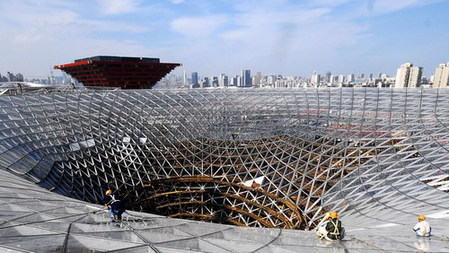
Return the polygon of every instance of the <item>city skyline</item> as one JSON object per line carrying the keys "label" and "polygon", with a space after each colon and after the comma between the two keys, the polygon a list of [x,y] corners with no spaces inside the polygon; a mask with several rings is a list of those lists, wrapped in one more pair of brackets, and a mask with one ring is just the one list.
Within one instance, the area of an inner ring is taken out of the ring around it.
{"label": "city skyline", "polygon": [[15,72],[30,78],[38,77],[44,78],[50,74],[54,65],[70,62],[74,59],[96,55],[113,55],[155,57],[167,62],[179,62],[184,64],[172,73],[177,74],[198,72],[205,76],[217,76],[223,73],[236,74],[245,69],[257,72],[297,76],[310,76],[315,71],[319,73],[383,73],[394,76],[397,68],[406,61],[423,67],[423,76],[430,76],[441,63],[447,62],[449,34],[445,33],[449,24],[446,12],[449,6],[449,0],[420,1],[412,0],[395,1],[377,0],[363,1],[347,0],[331,1],[323,0],[294,2],[285,0],[273,1],[195,1],[177,0],[145,1],[139,0],[55,1],[51,0],[35,1],[18,0],[11,2],[0,3],[0,28],[6,36],[2,36],[2,56],[0,62],[0,73]]}

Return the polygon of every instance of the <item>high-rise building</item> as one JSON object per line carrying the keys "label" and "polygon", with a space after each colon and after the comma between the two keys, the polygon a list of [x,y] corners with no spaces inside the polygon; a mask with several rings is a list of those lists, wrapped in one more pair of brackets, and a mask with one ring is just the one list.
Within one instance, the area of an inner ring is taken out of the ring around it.
{"label": "high-rise building", "polygon": [[203,88],[210,87],[209,77],[208,79],[208,77],[204,77],[200,82],[200,87]]}
{"label": "high-rise building", "polygon": [[231,86],[238,86],[238,81],[239,77],[238,76],[234,76],[230,79],[229,84]]}
{"label": "high-rise building", "polygon": [[244,86],[243,83],[243,77],[242,77],[238,75],[236,76],[237,78],[237,82],[238,83],[235,85],[239,87]]}
{"label": "high-rise building", "polygon": [[169,74],[168,82],[170,87],[174,87],[177,86],[178,82],[177,76],[172,74],[170,76]]}
{"label": "high-rise building", "polygon": [[0,82],[8,82],[8,78],[9,77],[5,76],[0,75]]}
{"label": "high-rise building", "polygon": [[412,67],[410,71],[410,80],[409,82],[410,86],[408,87],[419,87],[421,83],[422,73],[422,67]]}
{"label": "high-rise building", "polygon": [[229,83],[228,76],[224,74],[221,74],[219,78],[219,87],[225,87],[229,86]]}
{"label": "high-rise building", "polygon": [[350,83],[355,81],[355,75],[353,74],[349,74],[347,77],[347,83]]}
{"label": "high-rise building", "polygon": [[314,72],[311,77],[311,84],[319,84],[320,82],[321,77],[320,76],[317,72]]}
{"label": "high-rise building", "polygon": [[198,72],[192,72],[191,77],[192,84],[191,85],[192,88],[200,88],[200,85]]}
{"label": "high-rise building", "polygon": [[8,81],[13,82],[11,81],[15,81],[14,78],[14,74],[9,72],[7,72],[7,75]]}
{"label": "high-rise building", "polygon": [[261,72],[257,72],[255,76],[254,77],[252,85],[255,86],[260,86],[262,78],[262,76]]}
{"label": "high-rise building", "polygon": [[439,65],[436,69],[435,74],[433,80],[433,87],[448,87],[449,85],[449,62],[447,63],[443,63]]}
{"label": "high-rise building", "polygon": [[242,83],[241,81],[241,86],[250,87],[252,85],[251,81],[251,77],[250,70],[242,70],[241,75]]}
{"label": "high-rise building", "polygon": [[329,79],[329,82],[327,82],[331,84],[335,82],[336,81],[334,81],[336,77],[335,75],[331,75]]}
{"label": "high-rise building", "polygon": [[210,78],[211,82],[211,87],[218,87],[219,85],[219,81],[218,77],[214,76]]}
{"label": "high-rise building", "polygon": [[192,86],[194,87],[199,85],[199,83],[198,72],[192,72],[191,77],[192,75]]}
{"label": "high-rise building", "polygon": [[186,86],[188,81],[187,80],[187,76],[185,71],[183,71],[183,86]]}
{"label": "high-rise building", "polygon": [[421,82],[422,71],[422,67],[414,67],[412,63],[406,63],[401,65],[401,67],[397,69],[397,71],[395,85],[396,88],[411,87],[419,87]]}
{"label": "high-rise building", "polygon": [[16,76],[16,81],[23,82],[24,80],[24,78],[22,74],[20,73],[19,72]]}
{"label": "high-rise building", "polygon": [[274,85],[274,84],[277,79],[276,75],[272,74],[268,76],[267,80],[267,84],[270,85]]}
{"label": "high-rise building", "polygon": [[344,75],[340,74],[338,77],[338,83],[341,84],[345,82],[346,80]]}
{"label": "high-rise building", "polygon": [[331,83],[331,80],[332,74],[329,70],[327,73],[326,71],[326,80],[324,80],[328,83]]}

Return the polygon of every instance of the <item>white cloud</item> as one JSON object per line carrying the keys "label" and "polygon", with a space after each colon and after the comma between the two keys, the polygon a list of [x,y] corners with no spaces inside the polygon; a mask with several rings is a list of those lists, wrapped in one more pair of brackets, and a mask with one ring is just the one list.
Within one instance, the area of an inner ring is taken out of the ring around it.
{"label": "white cloud", "polygon": [[[213,71],[220,73],[238,73],[239,69],[250,68],[254,71],[270,72],[275,73],[288,72],[293,73],[310,72],[309,67],[323,65],[323,61],[335,64],[342,55],[336,53],[357,43],[365,36],[366,27],[361,24],[348,20],[344,17],[333,17],[331,9],[319,7],[297,8],[276,8],[271,5],[267,6],[262,5],[254,8],[247,6],[239,5],[239,11],[222,17],[217,20],[207,17],[184,18],[172,24],[172,28],[177,31],[189,35],[196,32],[198,36],[198,40],[185,41],[185,49],[180,50],[185,57],[184,66],[194,66],[192,70],[198,70],[202,65]],[[201,55],[208,57],[193,57]],[[211,33],[215,36],[207,36]]]}
{"label": "white cloud", "polygon": [[359,0],[311,0],[309,4],[315,6],[326,6],[328,9],[328,7],[337,6],[345,4],[352,2],[355,2]]}
{"label": "white cloud", "polygon": [[371,11],[375,14],[382,14],[397,11],[415,5],[421,1],[415,0],[397,0],[393,1],[385,0],[371,0],[370,5],[370,11]]}
{"label": "white cloud", "polygon": [[330,9],[324,8],[314,8],[316,9],[298,10],[289,10],[285,11],[283,10],[279,11],[271,10],[259,10],[245,13],[241,15],[234,18],[235,22],[238,22],[238,25],[243,26],[263,27],[266,26],[270,27],[279,25],[280,24],[290,24],[303,25],[318,22],[327,15],[330,11]]}
{"label": "white cloud", "polygon": [[13,41],[19,43],[34,43],[43,39],[45,38],[41,35],[36,33],[23,33],[21,34],[17,34],[17,35],[13,37]]}
{"label": "white cloud", "polygon": [[148,25],[135,25],[116,19],[87,19],[83,17],[85,13],[79,12],[79,8],[86,8],[82,4],[74,6],[72,1],[54,0],[28,1],[21,1],[17,0],[7,4],[0,3],[0,15],[3,19],[0,23],[0,31],[9,36],[0,36],[0,43],[2,47],[2,57],[0,57],[0,73],[7,71],[16,73],[20,72],[27,76],[41,76],[49,73],[53,65],[67,63],[79,58],[102,54],[111,54],[137,56],[148,54],[149,57],[159,49],[143,45],[129,34],[141,34],[149,31]]}
{"label": "white cloud", "polygon": [[240,40],[244,38],[248,34],[246,29],[237,29],[239,30],[225,31],[218,36],[225,40],[231,40],[229,41],[236,40]]}
{"label": "white cloud", "polygon": [[[5,41],[12,39],[16,42],[23,43],[29,43],[43,40],[47,41],[59,38],[59,36],[72,36],[78,40],[81,40],[92,35],[100,32],[141,33],[147,32],[151,29],[147,26],[132,25],[125,22],[115,21],[93,20],[85,19],[78,14],[73,6],[70,6],[62,1],[57,1],[58,4],[54,4],[53,0],[48,0],[47,4],[37,4],[24,1],[15,1],[9,5],[4,5],[0,10],[0,15],[5,22],[0,23],[0,28],[3,26],[2,30],[10,35],[1,37],[0,40]],[[20,10],[21,15],[16,15],[14,10]]]}
{"label": "white cloud", "polygon": [[114,15],[118,14],[131,13],[138,11],[141,0],[97,0],[100,5],[102,13],[109,15]]}
{"label": "white cloud", "polygon": [[382,15],[390,13],[399,11],[407,8],[419,6],[428,5],[435,3],[447,1],[448,0],[428,0],[424,1],[418,0],[397,0],[393,1],[389,0],[371,0],[367,2],[367,6],[366,6],[369,13],[375,15]]}
{"label": "white cloud", "polygon": [[[405,8],[409,8],[427,4],[417,0],[400,0],[392,2],[385,0],[308,0],[302,1],[280,0],[210,1],[206,0],[198,1],[165,0],[152,4],[142,0],[116,1],[97,0],[100,5],[92,5],[90,0],[73,1],[69,0],[16,0],[6,3],[0,2],[0,31],[9,36],[0,36],[0,42],[3,52],[0,62],[0,72],[8,71],[30,73],[42,72],[48,73],[49,66],[65,63],[77,58],[101,54],[160,57],[162,61],[184,63],[183,68],[213,74],[225,73],[232,75],[245,68],[266,73],[284,73],[299,74],[327,68],[332,71],[344,68],[349,69],[369,61],[359,55],[370,54],[376,50],[378,33],[370,37],[370,23],[375,21],[373,17],[391,13],[398,13]],[[109,16],[101,15],[91,16],[99,12],[106,14],[117,14],[139,12],[135,15],[125,15]],[[434,3],[443,0],[427,0]]]}
{"label": "white cloud", "polygon": [[217,15],[213,16],[195,17],[190,17],[180,18],[175,20],[171,23],[171,27],[173,31],[180,33],[186,36],[193,37],[205,37],[210,35],[216,31],[221,27],[228,22],[228,18],[223,15]]}
{"label": "white cloud", "polygon": [[118,32],[135,33],[135,34],[147,32],[151,30],[150,26],[132,25],[128,24],[117,21],[100,21],[85,20],[77,22],[79,26],[80,25],[84,26],[87,31],[94,33],[99,31],[104,32]]}
{"label": "white cloud", "polygon": [[75,12],[66,10],[60,10],[54,13],[48,13],[45,15],[34,15],[32,16],[30,21],[33,25],[38,26],[46,26],[61,25],[65,25],[77,22],[78,18],[78,16]]}

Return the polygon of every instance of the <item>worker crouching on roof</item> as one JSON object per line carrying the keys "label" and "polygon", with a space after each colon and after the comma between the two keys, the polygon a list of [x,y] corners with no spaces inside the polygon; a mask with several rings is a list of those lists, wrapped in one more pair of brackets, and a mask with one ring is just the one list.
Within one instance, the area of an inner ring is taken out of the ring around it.
{"label": "worker crouching on roof", "polygon": [[424,215],[419,215],[418,218],[418,223],[414,226],[413,230],[414,230],[417,236],[423,237],[427,237],[431,236],[431,228],[429,223]]}
{"label": "worker crouching on roof", "polygon": [[338,213],[334,211],[333,211],[324,217],[325,221],[319,225],[317,233],[317,234],[322,240],[324,238],[330,241],[342,240],[344,237],[344,229],[342,226],[341,222],[338,218]]}
{"label": "worker crouching on roof", "polygon": [[122,218],[122,214],[124,211],[123,205],[121,197],[117,194],[113,194],[111,190],[107,190],[103,199],[103,202],[106,209],[108,209],[108,212],[113,222],[117,221],[121,221]]}

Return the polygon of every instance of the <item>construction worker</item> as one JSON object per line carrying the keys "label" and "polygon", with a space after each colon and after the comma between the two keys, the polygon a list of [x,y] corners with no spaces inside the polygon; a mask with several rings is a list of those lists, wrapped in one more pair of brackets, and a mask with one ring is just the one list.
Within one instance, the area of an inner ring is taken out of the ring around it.
{"label": "construction worker", "polygon": [[413,228],[417,236],[423,237],[427,237],[431,236],[431,228],[429,223],[424,215],[418,215],[418,222]]}
{"label": "construction worker", "polygon": [[327,218],[327,222],[324,222],[318,229],[317,233],[320,238],[321,239],[325,238],[326,240],[333,241],[340,240],[344,238],[344,229],[342,226],[341,222],[338,218],[338,213],[334,211],[330,212]]}
{"label": "construction worker", "polygon": [[105,193],[105,198],[104,196],[103,201],[105,208],[106,209],[107,209],[110,216],[112,222],[119,221],[121,221],[122,217],[122,214],[124,211],[123,205],[121,197],[117,194],[113,194],[112,190],[107,190]]}

